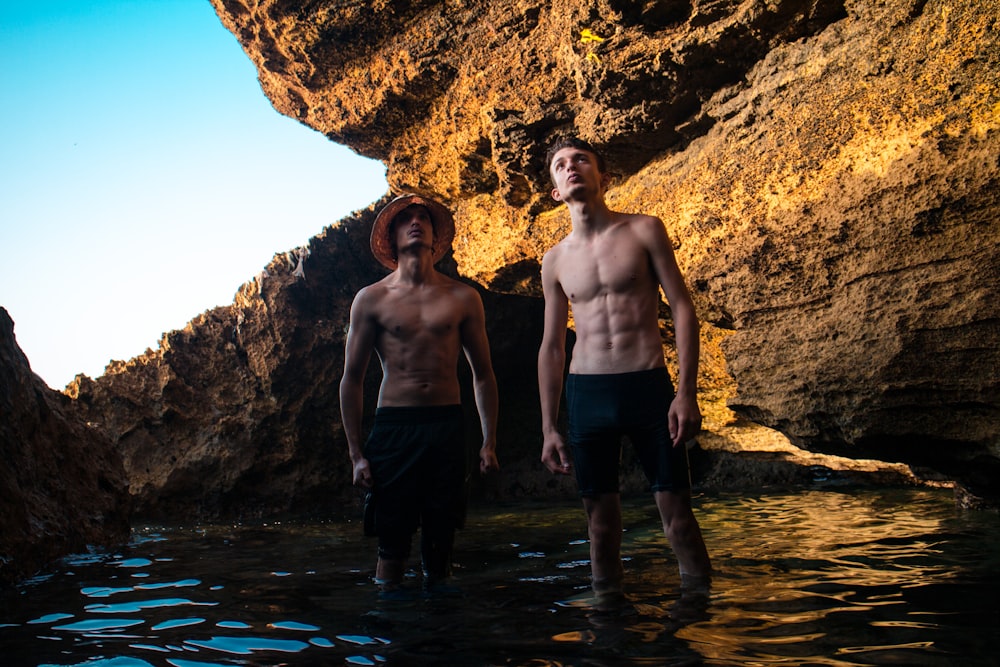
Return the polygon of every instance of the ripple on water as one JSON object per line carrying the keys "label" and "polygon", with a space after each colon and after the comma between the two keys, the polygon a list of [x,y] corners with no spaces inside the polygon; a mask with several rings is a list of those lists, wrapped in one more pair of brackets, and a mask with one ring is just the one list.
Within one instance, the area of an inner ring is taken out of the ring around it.
{"label": "ripple on water", "polygon": [[247,655],[262,651],[274,651],[288,653],[297,653],[307,648],[308,644],[299,640],[277,639],[258,637],[217,636],[207,640],[186,640],[185,645],[197,648],[210,649],[230,654]]}
{"label": "ripple on water", "polygon": [[196,617],[192,617],[190,618],[182,618],[169,620],[153,625],[151,630],[155,632],[160,631],[200,624],[205,622],[207,619]]}
{"label": "ripple on water", "polygon": [[71,632],[99,632],[113,630],[119,630],[135,626],[141,625],[145,622],[142,618],[137,619],[133,618],[109,618],[97,620],[98,619],[83,620],[68,624],[52,626],[53,630],[63,630]]}
{"label": "ripple on water", "polygon": [[319,626],[293,621],[280,621],[267,624],[269,628],[291,630],[309,632],[321,630]]}
{"label": "ripple on water", "polygon": [[336,639],[346,643],[359,646],[378,645],[384,643],[373,637],[358,635],[337,635]]}
{"label": "ripple on water", "polygon": [[373,666],[385,662],[385,658],[376,655],[370,658],[365,656],[347,656],[345,659],[345,664],[352,665],[357,665],[365,667]]}
{"label": "ripple on water", "polygon": [[156,590],[164,588],[175,588],[192,587],[200,585],[201,581],[197,579],[186,579],[178,581],[154,583],[145,583],[137,584],[134,588],[138,590]]}
{"label": "ripple on water", "polygon": [[92,604],[85,607],[86,612],[99,614],[110,613],[132,613],[150,609],[155,609],[184,606],[216,606],[218,602],[198,602],[183,598],[164,598],[160,599],[149,599],[109,604]]}
{"label": "ripple on water", "polygon": [[134,591],[136,587],[121,587],[99,586],[97,587],[86,587],[80,590],[82,595],[93,598],[104,598],[121,593],[130,593]]}
{"label": "ripple on water", "polygon": [[50,624],[73,617],[73,614],[59,613],[53,613],[51,614],[47,614],[39,618],[27,621],[28,625],[41,624]]}

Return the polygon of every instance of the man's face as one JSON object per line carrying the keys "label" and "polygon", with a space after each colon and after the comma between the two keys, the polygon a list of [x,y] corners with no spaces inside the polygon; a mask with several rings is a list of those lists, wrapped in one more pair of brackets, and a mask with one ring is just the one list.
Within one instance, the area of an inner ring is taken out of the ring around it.
{"label": "man's face", "polygon": [[416,245],[423,245],[427,247],[433,247],[434,239],[434,229],[432,220],[428,211],[424,206],[415,204],[407,207],[398,213],[393,219],[390,229],[390,237],[394,242],[394,248],[398,251]]}
{"label": "man's face", "polygon": [[553,157],[550,167],[550,175],[555,186],[552,191],[552,197],[557,201],[564,201],[586,191],[601,192],[604,185],[605,176],[599,171],[596,155],[586,150],[573,147],[566,147],[558,151]]}

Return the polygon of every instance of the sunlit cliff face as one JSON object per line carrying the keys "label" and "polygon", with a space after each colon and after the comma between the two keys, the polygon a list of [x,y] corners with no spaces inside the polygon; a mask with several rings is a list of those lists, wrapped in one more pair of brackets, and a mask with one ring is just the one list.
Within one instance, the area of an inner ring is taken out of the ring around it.
{"label": "sunlit cliff face", "polygon": [[[797,444],[821,451],[933,464],[959,475],[985,468],[974,457],[996,461],[1000,439],[1000,405],[994,368],[1000,367],[1000,270],[998,256],[998,47],[995,28],[1000,2],[784,2],[660,3],[518,4],[311,3],[289,14],[284,3],[216,1],[217,11],[257,65],[263,89],[277,109],[386,164],[392,189],[434,193],[454,210],[458,229],[450,267],[486,288],[497,368],[519,370],[501,399],[515,424],[531,424],[532,300],[538,298],[540,257],[570,230],[567,212],[552,201],[543,155],[552,136],[570,130],[598,146],[609,157],[611,207],[662,218],[704,324],[699,394],[710,430],[729,427],[735,415],[778,429]],[[336,399],[326,388],[341,362],[343,326],[353,292],[379,276],[365,245],[372,215],[345,219],[311,244],[307,281],[297,281],[284,266],[270,266],[272,280],[241,290],[231,312],[209,314],[189,332],[168,336],[162,359],[113,380],[153,395],[124,425],[136,462],[171,451],[160,437],[183,449],[185,462],[211,455],[188,442],[281,442],[238,470],[211,460],[238,495],[240,480],[298,457],[304,434],[334,429]],[[204,423],[203,403],[228,416]],[[663,306],[663,332],[670,342],[670,314]]]}
{"label": "sunlit cliff face", "polygon": [[[981,341],[998,314],[995,301],[977,296],[997,291],[995,198],[998,98],[997,2],[872,2],[760,3],[589,3],[557,6],[492,3],[463,5],[393,3],[366,8],[314,2],[305,15],[286,16],[278,3],[223,3],[216,8],[258,66],[264,89],[278,109],[387,164],[393,188],[422,187],[452,201],[460,223],[454,256],[461,272],[496,290],[537,294],[539,257],[568,230],[568,217],[550,199],[543,151],[556,132],[573,131],[604,149],[617,176],[608,198],[615,207],[653,213],[663,218],[706,324],[727,331],[725,346],[706,345],[709,369],[726,368],[732,382],[704,381],[741,413],[780,428],[800,443],[858,442],[900,438],[968,440],[997,453],[998,430],[985,424],[997,411],[995,381],[974,379],[983,362]],[[938,388],[914,399],[917,386]],[[997,361],[996,344],[988,344],[987,357]],[[970,400],[988,409],[963,410]]]}

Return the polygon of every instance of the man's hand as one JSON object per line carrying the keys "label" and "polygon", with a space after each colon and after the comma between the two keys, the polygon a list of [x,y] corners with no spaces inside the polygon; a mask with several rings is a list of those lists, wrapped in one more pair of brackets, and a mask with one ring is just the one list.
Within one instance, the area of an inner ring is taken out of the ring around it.
{"label": "man's hand", "polygon": [[353,468],[353,484],[359,487],[368,488],[372,488],[372,477],[367,459],[361,458],[354,463]]}
{"label": "man's hand", "polygon": [[484,475],[490,472],[495,472],[499,470],[499,463],[495,452],[495,448],[485,446],[480,449],[480,472]]}
{"label": "man's hand", "polygon": [[557,433],[545,436],[543,445],[541,461],[551,473],[556,474],[569,475],[571,472],[571,464],[568,449],[561,435]]}
{"label": "man's hand", "polygon": [[678,394],[671,403],[668,415],[670,433],[674,447],[683,446],[700,432],[702,419],[696,398],[692,395]]}

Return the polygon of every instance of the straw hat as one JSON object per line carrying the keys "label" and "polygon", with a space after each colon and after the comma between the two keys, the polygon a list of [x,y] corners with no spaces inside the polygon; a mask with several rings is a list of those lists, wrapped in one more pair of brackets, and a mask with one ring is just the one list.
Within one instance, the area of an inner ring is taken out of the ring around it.
{"label": "straw hat", "polygon": [[435,236],[433,248],[433,262],[437,263],[448,251],[451,247],[455,232],[454,219],[449,210],[441,204],[431,199],[410,193],[395,197],[378,214],[373,225],[370,242],[372,251],[376,259],[387,268],[394,271],[397,267],[397,260],[394,255],[388,232],[391,223],[395,216],[409,206],[418,205],[425,207],[428,211],[433,225]]}

